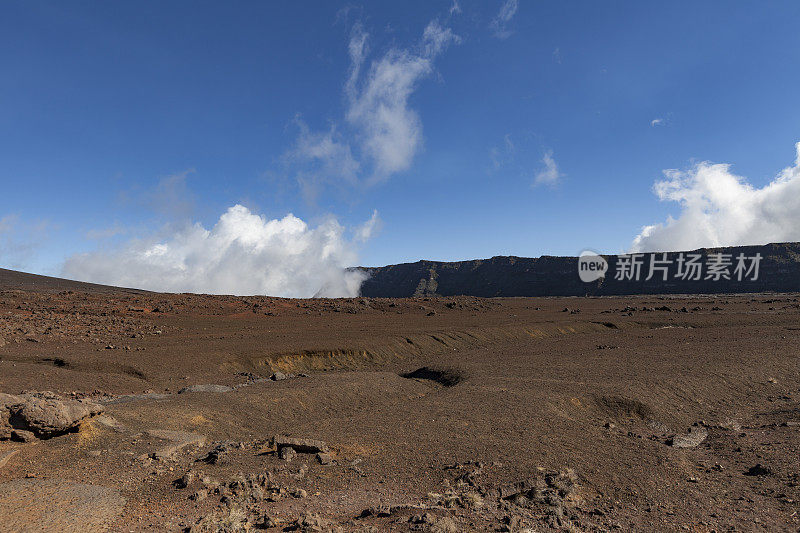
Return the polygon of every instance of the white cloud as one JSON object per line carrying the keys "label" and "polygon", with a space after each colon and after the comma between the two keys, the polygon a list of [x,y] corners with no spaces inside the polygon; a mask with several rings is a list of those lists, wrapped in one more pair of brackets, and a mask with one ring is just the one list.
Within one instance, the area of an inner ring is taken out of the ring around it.
{"label": "white cloud", "polygon": [[347,114],[347,120],[359,130],[362,149],[373,162],[375,177],[381,179],[408,168],[422,140],[422,126],[417,113],[408,107],[408,99],[417,81],[430,72],[430,61],[410,53],[396,50],[389,53],[372,66],[365,87],[358,95],[354,96]]}
{"label": "white cloud", "polygon": [[508,24],[514,16],[518,8],[518,0],[506,0],[501,7],[500,11],[490,23],[489,27],[494,33],[497,38],[504,39],[510,36],[513,32],[508,29]]}
{"label": "white cloud", "polygon": [[355,160],[350,147],[342,138],[333,125],[325,132],[312,132],[300,118],[296,116],[295,123],[300,131],[293,148],[288,151],[285,155],[286,160],[292,163],[296,173],[296,179],[306,200],[311,203],[315,202],[324,184],[331,182],[355,183],[360,166],[359,162]]}
{"label": "white cloud", "polygon": [[[72,256],[64,264],[62,274],[73,279],[160,291],[226,294],[261,294],[290,297],[328,296],[333,297],[356,296],[364,277],[362,273],[344,270],[357,262],[356,245],[345,237],[345,228],[331,218],[314,227],[290,214],[280,219],[269,220],[240,205],[235,205],[227,210],[210,230],[196,222],[161,238],[131,240],[120,248]],[[368,238],[372,231],[361,228],[357,232],[357,239]],[[377,212],[371,220],[377,221]]]}
{"label": "white cloud", "polygon": [[797,157],[794,165],[781,171],[775,179],[761,188],[752,187],[743,177],[732,174],[730,165],[703,162],[686,171],[668,170],[664,172],[666,179],[656,182],[654,191],[660,200],[677,202],[682,207],[678,218],[669,217],[662,223],[645,226],[632,244],[632,251],[667,251],[688,250],[705,247],[766,244],[772,242],[800,241],[800,143],[796,143]]}
{"label": "white cloud", "polygon": [[362,23],[356,23],[351,30],[351,35],[348,48],[351,63],[350,70],[350,74],[347,81],[345,92],[350,95],[355,89],[355,85],[360,75],[361,69],[369,50],[367,41],[368,35],[363,28]]}
{"label": "white cloud", "polygon": [[366,66],[369,53],[369,37],[361,24],[355,24],[351,32],[348,48],[350,66],[344,89],[346,103],[345,128],[338,128],[334,125],[326,133],[313,133],[299,121],[301,135],[286,157],[295,163],[301,162],[299,170],[295,169],[297,181],[308,197],[313,197],[324,183],[346,184],[352,186],[364,182],[371,185],[409,168],[422,145],[422,123],[418,114],[409,104],[409,100],[421,80],[433,73],[433,60],[450,45],[461,41],[449,28],[441,26],[436,19],[427,25],[419,42],[411,48],[392,48]]}
{"label": "white cloud", "polygon": [[462,12],[462,8],[461,8],[459,3],[458,0],[453,0],[453,2],[449,11],[451,15],[455,14],[459,14]]}
{"label": "white cloud", "polygon": [[542,160],[544,167],[534,176],[533,186],[544,185],[554,186],[563,176],[560,172],[554,159],[552,149],[544,153]]}
{"label": "white cloud", "polygon": [[382,228],[382,223],[377,210],[373,210],[373,213],[370,219],[355,229],[355,239],[361,242],[364,242],[374,237]]}
{"label": "white cloud", "polygon": [[661,125],[663,125],[665,122],[663,118],[658,118],[651,120],[650,125],[653,127]]}
{"label": "white cloud", "polygon": [[431,60],[441,53],[451,44],[459,44],[462,39],[449,28],[441,26],[437,20],[432,20],[426,27],[423,33],[424,56]]}
{"label": "white cloud", "polygon": [[366,38],[358,31],[351,39],[351,75],[346,86],[349,103],[346,119],[355,128],[362,153],[370,159],[373,169],[370,182],[383,180],[391,175],[408,169],[422,142],[422,125],[417,112],[409,107],[409,99],[419,81],[431,73],[433,69],[432,60],[452,43],[458,43],[460,39],[448,28],[444,28],[434,19],[424,30],[419,53],[408,50],[391,49],[371,65],[362,84],[358,85],[358,77],[364,57],[359,51],[363,49],[362,41]]}

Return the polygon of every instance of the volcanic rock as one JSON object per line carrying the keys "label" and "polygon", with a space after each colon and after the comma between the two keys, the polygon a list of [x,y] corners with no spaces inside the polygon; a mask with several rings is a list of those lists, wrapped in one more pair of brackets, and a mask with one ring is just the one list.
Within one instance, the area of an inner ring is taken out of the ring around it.
{"label": "volcanic rock", "polygon": [[677,448],[692,448],[696,447],[706,439],[708,435],[708,431],[705,427],[696,426],[691,428],[687,434],[674,436],[671,440],[671,446]]}
{"label": "volcanic rock", "polygon": [[312,454],[321,453],[327,453],[329,450],[328,446],[322,441],[310,439],[293,438],[282,436],[274,436],[274,446],[280,451],[282,448],[289,447],[293,448],[297,453],[308,453]]}
{"label": "volcanic rock", "polygon": [[18,437],[29,432],[41,439],[47,439],[77,430],[82,421],[103,412],[104,408],[100,405],[84,399],[76,400],[62,398],[50,392],[34,392],[17,396],[0,393],[0,439],[11,437],[13,432]]}

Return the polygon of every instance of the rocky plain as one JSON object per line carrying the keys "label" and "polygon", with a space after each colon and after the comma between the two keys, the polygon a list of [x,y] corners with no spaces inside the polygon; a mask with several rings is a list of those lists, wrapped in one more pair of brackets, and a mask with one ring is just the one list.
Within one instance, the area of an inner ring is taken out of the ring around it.
{"label": "rocky plain", "polygon": [[444,532],[481,531],[799,531],[800,521],[800,296],[794,293],[523,298],[427,297],[294,300],[290,299],[154,293],[77,283],[3,271],[0,277],[0,531],[127,532],[341,531],[346,532],[417,531]]}

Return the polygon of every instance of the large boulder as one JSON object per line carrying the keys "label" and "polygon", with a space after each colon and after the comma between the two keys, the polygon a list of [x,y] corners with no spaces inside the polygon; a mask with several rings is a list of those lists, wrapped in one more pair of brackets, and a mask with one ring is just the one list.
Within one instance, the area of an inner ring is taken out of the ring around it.
{"label": "large boulder", "polygon": [[103,412],[104,408],[100,405],[84,399],[78,400],[62,398],[51,392],[36,392],[17,395],[12,395],[0,393],[0,440],[22,435],[32,434],[41,439],[46,439],[76,430],[82,421]]}

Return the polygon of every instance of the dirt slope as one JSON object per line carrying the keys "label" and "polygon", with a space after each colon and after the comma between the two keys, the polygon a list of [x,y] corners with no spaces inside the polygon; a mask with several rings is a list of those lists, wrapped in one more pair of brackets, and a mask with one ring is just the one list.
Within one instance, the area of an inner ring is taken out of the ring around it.
{"label": "dirt slope", "polygon": [[103,285],[70,280],[40,275],[0,268],[0,290],[19,290],[41,292],[77,291],[94,294],[99,293],[111,293],[132,292],[136,293],[147,292],[133,289],[125,289]]}
{"label": "dirt slope", "polygon": [[[0,290],[0,392],[17,395],[25,390],[51,390],[65,397],[88,397],[103,404],[106,411],[68,434],[30,442],[0,441],[0,522],[12,531],[272,531],[604,531],[608,530],[797,531],[800,472],[800,364],[800,301],[796,295],[504,299],[442,298],[315,300],[112,292],[63,292],[47,290]],[[318,441],[322,455],[310,444],[295,450],[275,435]],[[41,497],[58,504],[58,513],[44,515]]]}

